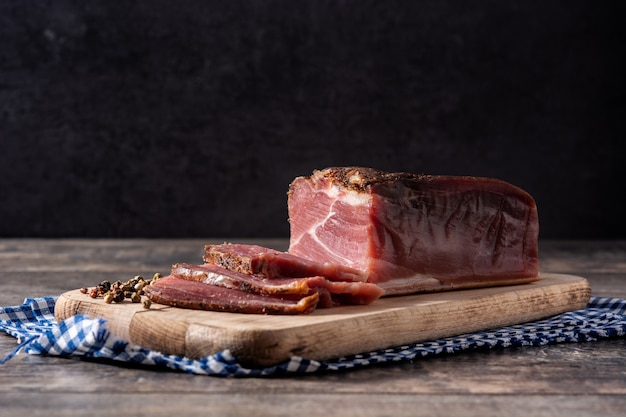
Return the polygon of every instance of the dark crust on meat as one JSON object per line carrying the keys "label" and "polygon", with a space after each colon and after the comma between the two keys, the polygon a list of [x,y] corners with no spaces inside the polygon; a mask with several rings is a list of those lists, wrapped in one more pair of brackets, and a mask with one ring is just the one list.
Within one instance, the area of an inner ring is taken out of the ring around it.
{"label": "dark crust on meat", "polygon": [[413,189],[437,187],[443,182],[453,182],[457,184],[464,184],[471,188],[476,184],[481,184],[493,190],[506,191],[510,195],[515,195],[531,206],[535,205],[534,198],[524,190],[514,185],[498,179],[472,176],[452,176],[419,174],[404,172],[385,172],[372,168],[352,166],[348,167],[330,167],[319,170],[314,170],[312,175],[307,178],[323,178],[332,183],[338,184],[346,189],[361,192],[369,192],[374,186],[390,184],[401,184]]}
{"label": "dark crust on meat", "polygon": [[330,167],[322,170],[314,171],[313,175],[320,175],[349,189],[353,189],[357,191],[363,191],[376,184],[399,182],[429,181],[434,177],[430,175],[417,174],[402,172],[386,172],[371,168],[365,167]]}
{"label": "dark crust on meat", "polygon": [[206,245],[203,260],[206,262],[211,263],[236,272],[248,274],[255,274],[260,271],[253,270],[251,258],[246,256],[224,256],[223,252],[214,249],[214,245]]}

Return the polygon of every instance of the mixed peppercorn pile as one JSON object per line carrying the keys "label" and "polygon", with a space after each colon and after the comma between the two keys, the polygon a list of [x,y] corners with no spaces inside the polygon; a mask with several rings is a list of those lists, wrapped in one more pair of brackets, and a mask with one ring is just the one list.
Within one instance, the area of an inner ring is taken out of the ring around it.
{"label": "mixed peppercorn pile", "polygon": [[[97,286],[90,288],[84,287],[79,290],[83,293],[93,298],[103,298],[106,304],[115,303],[121,303],[128,299],[134,303],[138,303],[142,302],[143,291],[145,287],[152,284],[163,276],[159,273],[155,273],[151,280],[147,280],[138,275],[131,279],[125,282],[119,280],[112,283],[106,280],[101,281]],[[144,308],[150,308],[151,302],[147,297],[143,301]]]}

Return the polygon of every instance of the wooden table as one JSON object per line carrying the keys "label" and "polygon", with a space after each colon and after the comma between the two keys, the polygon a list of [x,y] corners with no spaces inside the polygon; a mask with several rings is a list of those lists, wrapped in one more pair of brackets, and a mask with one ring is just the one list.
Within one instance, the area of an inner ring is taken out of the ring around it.
{"label": "wooden table", "polygon": [[[247,416],[265,415],[282,416],[451,416],[456,415],[479,416],[620,416],[626,413],[626,338],[595,342],[460,353],[399,364],[377,366],[348,372],[305,376],[255,379],[223,378],[200,376],[82,360],[20,354],[0,367],[0,416],[72,415],[81,416],[117,415],[182,416],[186,415]],[[224,239],[155,240],[0,239],[0,306],[20,305],[24,298],[53,295],[84,286],[92,286],[101,280],[129,280],[133,275],[167,271],[174,262],[200,262],[203,244]],[[593,295],[626,298],[626,241],[541,241],[542,271],[582,275],[590,280]],[[3,333],[0,337],[0,356],[4,356],[17,346],[14,338]],[[261,240],[244,239],[240,241],[285,249],[287,242],[281,239]]]}

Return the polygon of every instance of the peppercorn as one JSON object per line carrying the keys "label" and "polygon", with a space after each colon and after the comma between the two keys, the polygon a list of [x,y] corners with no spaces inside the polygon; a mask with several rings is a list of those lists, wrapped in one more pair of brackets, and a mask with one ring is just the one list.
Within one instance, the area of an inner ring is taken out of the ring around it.
{"label": "peppercorn", "polygon": [[113,296],[113,301],[117,303],[120,303],[124,301],[125,297],[124,293],[121,289],[117,288],[118,289],[112,290]]}
{"label": "peppercorn", "polygon": [[160,273],[155,273],[152,278],[150,282],[150,284],[154,283],[163,277],[162,276]]}
{"label": "peppercorn", "polygon": [[[155,282],[163,276],[159,273],[155,273],[150,281],[146,280],[141,276],[137,275],[125,282],[118,280],[112,283],[106,280],[101,281],[98,285],[92,288],[84,287],[80,289],[81,292],[88,295],[93,298],[103,297],[106,303],[122,303],[127,297],[134,303],[142,302],[141,296],[144,295],[144,288],[149,285]],[[144,300],[143,303],[144,308],[150,308],[151,300]]]}
{"label": "peppercorn", "polygon": [[105,280],[102,280],[97,286],[98,290],[102,293],[100,294],[104,294],[107,292],[111,289],[111,284],[109,281]]}

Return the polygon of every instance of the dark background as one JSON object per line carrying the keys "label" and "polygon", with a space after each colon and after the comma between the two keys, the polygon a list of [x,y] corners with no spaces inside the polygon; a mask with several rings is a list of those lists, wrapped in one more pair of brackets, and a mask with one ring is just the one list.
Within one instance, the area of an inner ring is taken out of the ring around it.
{"label": "dark background", "polygon": [[386,170],[498,177],[527,189],[538,201],[542,238],[626,238],[622,157],[618,141],[625,138],[624,1],[438,1],[302,0],[212,1],[42,1],[0,0],[0,237],[208,237],[287,237],[286,191],[292,178],[331,165],[364,165]]}

